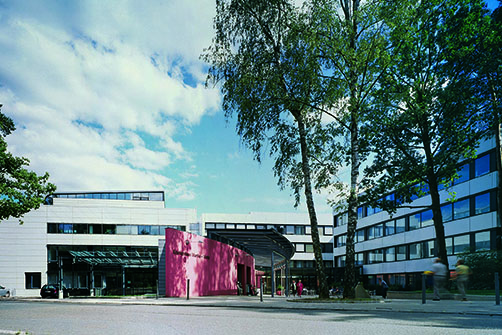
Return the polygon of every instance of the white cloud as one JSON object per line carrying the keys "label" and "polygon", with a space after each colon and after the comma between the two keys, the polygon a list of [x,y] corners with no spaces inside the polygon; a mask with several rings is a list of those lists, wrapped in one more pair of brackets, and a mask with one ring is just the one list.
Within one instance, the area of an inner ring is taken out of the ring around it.
{"label": "white cloud", "polygon": [[166,189],[169,195],[184,200],[195,198],[194,185],[188,181],[178,182],[188,176],[164,175],[165,168],[180,161],[191,165],[191,155],[175,137],[183,135],[205,115],[219,110],[221,99],[218,91],[204,88],[204,65],[198,59],[200,53],[211,41],[214,3],[210,1],[180,1],[154,3],[130,1],[119,2],[93,1],[72,2],[6,3],[0,21],[0,101],[4,105],[3,112],[15,120],[18,130],[8,137],[9,149],[15,154],[30,157],[30,167],[38,172],[49,171],[53,182],[63,189]]}

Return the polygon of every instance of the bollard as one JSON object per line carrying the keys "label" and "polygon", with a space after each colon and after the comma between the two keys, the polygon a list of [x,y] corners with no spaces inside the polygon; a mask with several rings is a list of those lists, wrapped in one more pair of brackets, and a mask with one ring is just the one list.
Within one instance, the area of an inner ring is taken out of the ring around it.
{"label": "bollard", "polygon": [[426,302],[426,275],[424,274],[422,274],[422,304],[425,304]]}
{"label": "bollard", "polygon": [[260,277],[260,301],[263,302],[263,279],[264,278]]}
{"label": "bollard", "polygon": [[190,284],[190,279],[187,279],[187,300],[189,300]]}
{"label": "bollard", "polygon": [[500,305],[500,287],[499,289],[500,284],[499,277],[499,273],[497,272],[495,272],[495,289],[496,305]]}
{"label": "bollard", "polygon": [[159,297],[159,281],[157,278],[156,283],[156,299],[160,298]]}

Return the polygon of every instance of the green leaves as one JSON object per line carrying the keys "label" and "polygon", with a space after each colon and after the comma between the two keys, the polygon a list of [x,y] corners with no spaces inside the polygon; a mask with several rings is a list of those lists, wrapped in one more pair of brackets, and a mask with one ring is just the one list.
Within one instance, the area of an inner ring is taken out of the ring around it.
{"label": "green leaves", "polygon": [[[0,137],[0,220],[5,220],[11,217],[19,218],[31,210],[39,207],[44,201],[46,196],[54,192],[56,188],[54,185],[48,182],[49,176],[46,172],[43,176],[38,176],[35,172],[29,171],[24,167],[29,165],[29,159],[22,157],[16,157],[7,151],[7,144],[3,136],[7,135],[15,129],[13,121],[0,112],[0,129],[2,129],[2,137]],[[21,224],[23,220],[19,220]]]}

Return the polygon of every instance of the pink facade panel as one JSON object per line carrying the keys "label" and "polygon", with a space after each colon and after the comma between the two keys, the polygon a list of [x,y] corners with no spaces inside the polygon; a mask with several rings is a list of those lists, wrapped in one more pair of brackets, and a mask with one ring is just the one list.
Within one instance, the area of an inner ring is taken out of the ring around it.
{"label": "pink facade panel", "polygon": [[189,280],[190,296],[231,295],[237,294],[237,281],[240,281],[245,293],[246,284],[255,285],[255,260],[251,255],[235,247],[193,234],[172,229],[166,229],[165,247],[166,283],[165,292],[168,297],[182,297],[187,295],[187,280]]}

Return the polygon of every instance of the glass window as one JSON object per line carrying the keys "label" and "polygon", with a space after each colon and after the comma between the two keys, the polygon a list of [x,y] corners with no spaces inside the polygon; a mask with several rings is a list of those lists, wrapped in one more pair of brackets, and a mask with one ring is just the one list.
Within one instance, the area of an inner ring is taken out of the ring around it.
{"label": "glass window", "polygon": [[117,200],[117,194],[115,193],[110,193],[109,195],[109,199],[112,199]]}
{"label": "glass window", "polygon": [[375,238],[378,238],[383,236],[383,224],[379,224],[374,226],[375,230],[374,233],[375,231]]}
{"label": "glass window", "polygon": [[309,226],[305,226],[305,234],[307,235],[311,235],[311,227]]}
{"label": "glass window", "polygon": [[244,224],[237,224],[237,227],[235,228],[240,229],[245,229],[246,227],[246,225]]}
{"label": "glass window", "polygon": [[136,225],[129,225],[127,226],[128,228],[128,234],[131,235],[138,235],[138,226]]}
{"label": "glass window", "polygon": [[363,229],[356,231],[356,238],[357,242],[361,242],[365,240],[365,233],[364,229]]}
{"label": "glass window", "polygon": [[256,225],[252,224],[252,225],[249,224],[247,225],[246,226],[247,229],[255,230],[256,229]]}
{"label": "glass window", "polygon": [[418,214],[410,215],[409,218],[409,229],[410,231],[413,230],[420,228],[420,213],[416,213]]}
{"label": "glass window", "polygon": [[375,238],[375,227],[373,226],[366,228],[367,232],[367,239],[371,239]]}
{"label": "glass window", "polygon": [[295,226],[295,235],[304,235],[305,233],[305,227],[303,226]]}
{"label": "glass window", "polygon": [[406,246],[400,246],[396,247],[396,260],[399,261],[406,260]]}
{"label": "glass window", "polygon": [[433,214],[432,210],[428,210],[421,213],[421,226],[424,227],[429,226],[434,224],[433,221]]}
{"label": "glass window", "polygon": [[151,235],[159,235],[161,234],[160,230],[160,226],[154,225],[152,225],[151,228]]}
{"label": "glass window", "polygon": [[453,255],[453,238],[450,237],[445,239],[446,249],[447,255]]}
{"label": "glass window", "polygon": [[363,213],[363,209],[365,209],[361,206],[362,207],[358,207],[357,211],[357,215],[358,219],[359,219],[364,217]]}
{"label": "glass window", "polygon": [[333,234],[333,227],[325,226],[324,229],[324,235],[328,236],[332,236]]}
{"label": "glass window", "polygon": [[410,259],[417,259],[422,258],[422,243],[411,243],[409,247],[409,254]]}
{"label": "glass window", "polygon": [[470,246],[469,235],[464,235],[460,236],[457,236],[453,238],[454,250],[454,254],[458,254],[464,252],[469,252]]}
{"label": "glass window", "polygon": [[446,222],[448,222],[452,220],[452,214],[453,216],[452,209],[453,208],[452,204],[448,204],[441,206],[442,219],[443,223]]}
{"label": "glass window", "polygon": [[379,249],[375,250],[368,252],[368,263],[370,264],[379,263],[383,262],[383,249]]}
{"label": "glass window", "polygon": [[390,221],[385,223],[385,234],[386,236],[395,234],[395,223],[394,221]]}
{"label": "glass window", "polygon": [[116,234],[116,225],[112,225],[106,224],[107,225],[103,225],[104,233],[105,234]]}
{"label": "glass window", "polygon": [[59,224],[58,227],[59,233],[70,234],[74,233],[73,232],[73,229],[72,224]]}
{"label": "glass window", "polygon": [[340,267],[345,267],[346,260],[346,256],[339,256],[341,257],[337,257],[337,266]]}
{"label": "glass window", "polygon": [[454,219],[460,219],[466,217],[468,217],[470,213],[469,203],[469,199],[464,199],[466,200],[461,200],[454,203],[453,204],[453,209]]}
{"label": "glass window", "polygon": [[302,243],[296,243],[295,248],[296,252],[304,252],[305,250],[304,244]]}
{"label": "glass window", "polygon": [[223,223],[217,223],[216,225],[216,229],[225,229],[226,227],[227,226]]}
{"label": "glass window", "polygon": [[475,160],[475,177],[477,177],[485,174],[490,172],[490,154],[483,156]]}
{"label": "glass window", "polygon": [[314,252],[313,248],[313,244],[305,244],[305,252],[309,253],[313,253]]}
{"label": "glass window", "polygon": [[358,265],[363,265],[364,263],[364,254],[362,253],[359,253],[355,254],[355,264]]}
{"label": "glass window", "polygon": [[163,193],[149,193],[149,200],[152,201],[163,201]]}
{"label": "glass window", "polygon": [[368,205],[366,207],[367,216],[373,215],[375,213],[375,209],[372,206]]}
{"label": "glass window", "polygon": [[318,232],[319,236],[323,236],[324,235],[324,231],[322,227],[318,227]]}
{"label": "glass window", "polygon": [[125,200],[132,200],[132,193],[126,193],[124,194]]}
{"label": "glass window", "polygon": [[207,223],[206,225],[206,229],[215,229],[215,224],[213,223]]}
{"label": "glass window", "polygon": [[490,193],[484,193],[486,194],[482,194],[475,197],[475,214],[479,214],[489,212],[490,210]]}
{"label": "glass window", "polygon": [[101,194],[101,199],[109,199],[109,194],[108,193],[105,193]]}
{"label": "glass window", "polygon": [[147,225],[142,225],[138,226],[139,235],[150,235],[151,233],[151,226]]}
{"label": "glass window", "polygon": [[346,244],[346,235],[339,235],[341,236],[337,236],[337,247],[345,246]]}
{"label": "glass window", "polygon": [[234,224],[228,224],[227,222],[226,227],[226,229],[235,229],[236,225]]}
{"label": "glass window", "polygon": [[338,216],[337,217],[337,226],[342,226],[347,224],[348,220],[348,213],[345,213]]}
{"label": "glass window", "polygon": [[41,287],[41,273],[39,272],[26,272],[25,275],[25,288],[28,289],[40,289]]}
{"label": "glass window", "polygon": [[432,239],[431,241],[428,241],[424,242],[424,255],[423,253],[424,258],[428,258],[436,256],[435,255],[435,243]]}
{"label": "glass window", "polygon": [[486,232],[482,232],[478,233],[475,234],[475,251],[486,250],[490,250],[490,233],[491,232],[487,231]]}
{"label": "glass window", "polygon": [[121,235],[129,235],[129,227],[125,225],[117,225],[116,228],[116,234]]}
{"label": "glass window", "polygon": [[466,164],[462,166],[457,173],[459,177],[459,178],[454,180],[454,184],[458,184],[469,180],[470,179],[469,168],[469,164]]}
{"label": "glass window", "polygon": [[117,199],[120,200],[125,200],[125,194],[123,193],[118,193],[117,195]]}
{"label": "glass window", "polygon": [[88,232],[88,225],[86,224],[73,224],[73,233],[76,234],[87,234]]}
{"label": "glass window", "polygon": [[388,262],[392,262],[396,260],[395,249],[396,248],[392,247],[390,248],[386,248],[385,251],[385,261]]}
{"label": "glass window", "polygon": [[58,224],[54,223],[48,223],[47,228],[47,233],[58,233]]}
{"label": "glass window", "polygon": [[396,227],[396,233],[400,233],[404,232],[406,227],[405,228],[406,222],[405,218],[400,218],[402,219],[398,219],[395,221]]}
{"label": "glass window", "polygon": [[103,232],[102,225],[100,224],[92,224],[90,225],[89,226],[89,234],[102,234]]}

